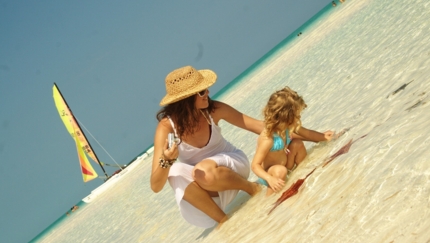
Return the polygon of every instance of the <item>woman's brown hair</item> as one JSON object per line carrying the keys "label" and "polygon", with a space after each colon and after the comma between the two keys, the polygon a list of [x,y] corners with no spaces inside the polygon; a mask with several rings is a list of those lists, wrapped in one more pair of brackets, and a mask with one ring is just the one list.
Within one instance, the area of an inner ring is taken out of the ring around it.
{"label": "woman's brown hair", "polygon": [[[176,127],[177,136],[180,138],[184,135],[188,135],[193,134],[198,127],[199,122],[199,118],[201,114],[199,110],[195,108],[195,103],[196,95],[194,95],[189,97],[167,105],[162,108],[157,112],[156,117],[158,121],[169,116],[173,121]],[[216,108],[213,100],[208,97],[209,104],[207,108],[202,110],[206,110],[209,114],[215,110]]]}

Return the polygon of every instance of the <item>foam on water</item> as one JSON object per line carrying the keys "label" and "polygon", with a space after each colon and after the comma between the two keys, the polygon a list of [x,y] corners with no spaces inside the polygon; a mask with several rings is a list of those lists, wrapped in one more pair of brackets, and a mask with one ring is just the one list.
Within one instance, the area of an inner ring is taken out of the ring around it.
{"label": "foam on water", "polygon": [[[183,220],[176,205],[172,190],[167,184],[161,193],[155,194],[149,188],[151,161],[147,159],[131,172],[119,183],[46,234],[39,242],[188,242],[192,241],[217,242],[428,242],[430,226],[430,165],[429,161],[430,129],[429,103],[430,99],[430,3],[426,0],[418,0],[406,5],[404,1],[348,0],[328,15],[320,19],[296,40],[282,46],[267,59],[238,81],[236,85],[218,97],[244,113],[262,119],[261,111],[270,94],[286,85],[298,91],[304,98],[309,107],[301,114],[304,127],[321,131],[349,129],[342,137],[329,143],[307,143],[308,157],[289,177],[285,190],[293,183],[317,168],[301,187],[298,194],[284,202],[268,216],[268,212],[280,194],[264,197],[265,191],[251,198],[242,192],[228,210],[230,218],[219,230],[204,230],[190,225]],[[257,135],[234,128],[224,122],[220,122],[224,135],[252,159],[255,149]],[[356,141],[347,153],[340,156],[323,168],[323,161],[352,139],[357,139],[366,134],[365,138]],[[395,91],[409,82],[402,90]],[[252,173],[250,180],[257,179]]]}

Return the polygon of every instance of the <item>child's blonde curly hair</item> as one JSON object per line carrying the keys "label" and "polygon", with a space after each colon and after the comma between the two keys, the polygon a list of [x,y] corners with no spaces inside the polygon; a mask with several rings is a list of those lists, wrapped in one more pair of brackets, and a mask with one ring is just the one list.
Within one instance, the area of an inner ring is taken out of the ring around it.
{"label": "child's blonde curly hair", "polygon": [[299,129],[301,125],[300,116],[301,111],[305,109],[307,106],[302,97],[298,95],[295,91],[286,86],[286,87],[273,93],[270,97],[266,106],[263,111],[266,133],[267,136],[272,136],[272,134],[277,133],[285,141],[286,137],[285,130],[288,129],[290,134],[295,131]]}

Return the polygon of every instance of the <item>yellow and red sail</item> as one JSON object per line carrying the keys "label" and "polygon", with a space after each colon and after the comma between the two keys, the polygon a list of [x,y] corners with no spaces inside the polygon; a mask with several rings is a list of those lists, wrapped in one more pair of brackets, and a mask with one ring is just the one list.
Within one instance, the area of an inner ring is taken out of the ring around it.
{"label": "yellow and red sail", "polygon": [[94,153],[90,145],[81,129],[78,124],[67,104],[55,83],[53,89],[53,96],[56,107],[63,122],[67,130],[74,140],[75,140],[78,152],[79,159],[84,182],[97,178],[97,174],[89,162],[85,154],[87,154],[91,159],[100,164],[101,164],[97,157]]}
{"label": "yellow and red sail", "polygon": [[85,182],[87,182],[98,177],[97,173],[96,172],[88,160],[87,156],[86,156],[79,139],[75,139],[76,144],[77,148],[78,156],[80,164],[82,174],[84,183]]}

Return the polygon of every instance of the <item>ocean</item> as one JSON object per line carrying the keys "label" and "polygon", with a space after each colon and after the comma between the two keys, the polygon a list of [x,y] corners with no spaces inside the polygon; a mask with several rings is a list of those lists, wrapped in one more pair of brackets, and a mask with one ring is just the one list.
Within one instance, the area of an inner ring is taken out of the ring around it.
{"label": "ocean", "polygon": [[[261,193],[251,198],[242,191],[226,210],[231,218],[218,229],[203,229],[192,226],[183,220],[176,205],[173,193],[168,184],[158,195],[152,192],[149,185],[152,155],[143,159],[118,182],[89,203],[79,202],[80,208],[69,216],[63,215],[31,242],[267,242],[430,242],[430,108],[430,2],[426,0],[409,2],[398,0],[347,0],[343,3],[336,1],[335,7],[330,3],[315,16],[285,39],[212,98],[226,102],[245,114],[262,119],[262,110],[271,93],[287,85],[303,96],[308,106],[302,114],[302,126],[319,131],[347,131],[341,137],[331,142],[307,143],[308,157],[289,176],[284,191],[315,168],[314,173],[307,178],[296,195],[283,202],[268,216],[269,211],[281,193],[266,197],[264,186]],[[247,154],[250,162],[255,152],[257,135],[243,131],[224,122],[219,122],[224,136]],[[339,156],[323,168],[324,162],[352,139],[354,142],[348,152]],[[257,177],[252,173],[248,180],[254,181]]]}

